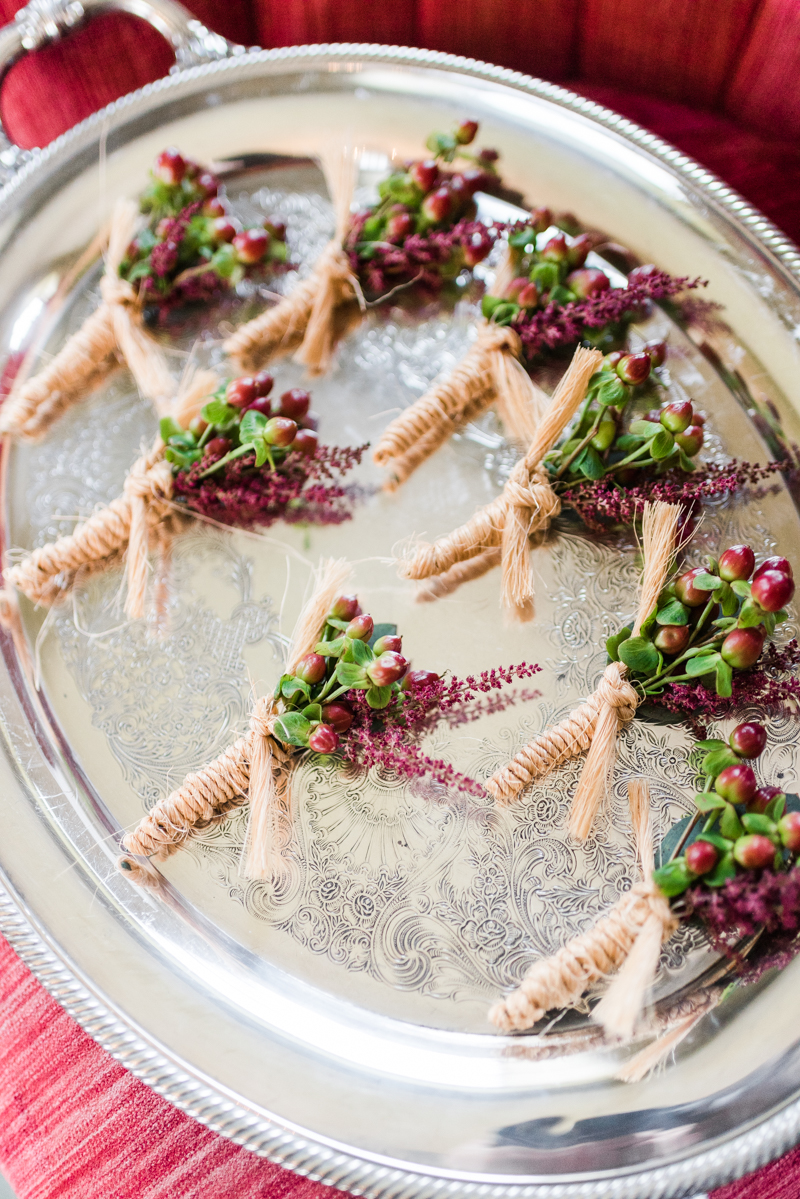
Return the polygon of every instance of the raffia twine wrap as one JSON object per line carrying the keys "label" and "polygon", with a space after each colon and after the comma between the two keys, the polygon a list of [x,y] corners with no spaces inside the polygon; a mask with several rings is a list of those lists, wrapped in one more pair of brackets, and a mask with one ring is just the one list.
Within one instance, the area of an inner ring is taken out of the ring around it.
{"label": "raffia twine wrap", "polygon": [[356,155],[346,147],[339,159],[326,174],[336,213],[336,228],[333,238],[321,253],[310,276],[297,284],[292,293],[273,307],[242,326],[225,341],[224,348],[242,371],[254,371],[275,359],[294,353],[295,360],[306,366],[309,375],[318,376],[329,371],[338,342],[360,321],[365,305],[359,282],[352,270],[349,258],[342,245],[350,220],[350,208],[356,173]]}
{"label": "raffia twine wrap", "polygon": [[532,620],[534,588],[529,551],[530,538],[547,527],[560,510],[560,500],[551,487],[547,473],[541,464],[545,455],[556,443],[584,399],[589,381],[602,360],[600,352],[579,347],[539,423],[525,457],[517,463],[500,496],[480,510],[463,526],[432,544],[418,544],[398,568],[402,577],[420,580],[444,575],[457,565],[485,555],[489,550],[499,547],[501,551],[503,607],[511,617],[521,620]]}
{"label": "raffia twine wrap", "polygon": [[519,361],[522,349],[518,334],[512,329],[484,322],[471,349],[447,377],[437,382],[389,425],[380,438],[373,455],[375,463],[392,469],[386,490],[394,490],[462,425],[478,418],[492,403],[496,404],[501,419],[513,438],[526,446],[534,437],[549,400],[546,394],[534,384]]}
{"label": "raffia twine wrap", "polygon": [[37,438],[69,408],[82,398],[107,374],[117,352],[130,368],[140,392],[158,407],[162,407],[175,388],[161,347],[143,328],[141,303],[134,287],[119,276],[119,268],[129,244],[141,223],[136,205],[131,200],[119,199],[115,207],[111,222],[104,274],[100,281],[102,302],[47,366],[32,378],[15,386],[0,410],[0,434],[29,439]]}
{"label": "raffia twine wrap", "polygon": [[[579,783],[572,801],[569,826],[570,833],[578,840],[586,840],[605,794],[616,758],[616,739],[619,729],[633,719],[641,698],[626,678],[627,670],[623,663],[613,662],[608,665],[596,690],[561,722],[535,737],[517,753],[511,761],[486,782],[485,787],[498,803],[508,804],[513,801],[529,783],[542,778],[557,766],[584,751],[588,752]],[[633,636],[639,635],[642,624],[653,609],[667,579],[675,553],[680,506],[658,503],[644,505],[642,538],[644,566]]]}
{"label": "raffia twine wrap", "polygon": [[[164,458],[164,444],[157,438],[152,449],[134,463],[124,483],[122,495],[78,525],[72,533],[33,551],[4,572],[5,592],[21,593],[36,604],[50,607],[66,595],[80,574],[109,565],[125,552],[126,590],[125,614],[133,620],[144,616],[149,567],[148,558],[152,535],[173,519],[174,513],[171,503],[173,488],[172,468]],[[178,423],[186,427],[199,412],[203,399],[213,392],[219,381],[213,372],[199,371],[186,375],[170,408]]]}
{"label": "raffia twine wrap", "polygon": [[588,988],[612,974],[616,976],[592,1016],[613,1038],[631,1038],[656,972],[662,943],[670,937],[678,925],[667,900],[650,879],[654,868],[649,789],[642,779],[629,783],[631,817],[642,877],[590,930],[572,939],[553,956],[533,964],[518,987],[490,1009],[489,1020],[504,1032],[528,1029],[553,1010],[575,1007]]}
{"label": "raffia twine wrap", "polygon": [[[127,853],[162,861],[179,849],[194,834],[223,819],[232,810],[250,801],[250,815],[245,848],[244,874],[252,878],[268,878],[282,871],[281,852],[291,836],[291,777],[299,755],[297,748],[285,746],[273,736],[274,725],[282,709],[282,703],[267,696],[256,701],[248,732],[226,749],[222,755],[198,772],[189,774],[179,788],[157,804],[122,841]],[[315,648],[326,616],[350,574],[350,565],[341,559],[321,562],[312,595],[301,613],[293,637],[286,670],[292,674],[301,659]],[[145,865],[125,855],[119,859],[120,868],[135,882],[152,886],[152,878]]]}

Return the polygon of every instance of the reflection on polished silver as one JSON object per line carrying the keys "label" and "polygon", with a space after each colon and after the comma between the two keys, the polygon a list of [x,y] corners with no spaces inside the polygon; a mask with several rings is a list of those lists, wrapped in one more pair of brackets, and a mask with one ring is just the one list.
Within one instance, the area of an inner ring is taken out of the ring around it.
{"label": "reflection on polished silver", "polygon": [[[580,854],[565,840],[560,814],[575,775],[568,770],[495,823],[488,806],[446,803],[400,791],[390,778],[338,780],[325,771],[306,771],[298,789],[298,834],[290,892],[244,883],[235,868],[242,821],[209,831],[163,871],[158,892],[139,893],[113,870],[118,831],[247,716],[249,680],[274,678],[303,578],[297,559],[326,551],[328,540],[290,541],[292,577],[280,548],[200,529],[176,545],[174,628],[160,643],[141,625],[124,628],[104,601],[115,580],[95,581],[48,628],[41,700],[25,684],[9,646],[0,676],[0,717],[7,745],[0,767],[3,812],[1,926],[39,978],[110,1053],[181,1108],[253,1150],[346,1190],[419,1199],[449,1193],[484,1199],[660,1199],[697,1192],[756,1166],[798,1139],[800,1069],[791,973],[720,1007],[658,1083],[625,1089],[611,1083],[615,1054],[582,1037],[586,1021],[572,1016],[546,1037],[493,1037],[482,1023],[486,997],[622,890],[633,866],[623,833],[610,831]],[[791,275],[794,251],[757,215],[680,156],[608,113],[549,85],[448,56],[397,49],[331,47],[248,54],[184,71],[112,106],[28,161],[0,197],[0,228],[14,228],[17,254],[0,251],[5,282],[34,215],[53,241],[14,276],[20,300],[1,297],[0,350],[25,349],[57,274],[82,248],[64,241],[74,196],[95,212],[94,162],[100,133],[111,128],[109,163],[120,171],[162,120],[191,120],[193,145],[209,160],[263,146],[264,104],[297,95],[288,152],[311,154],[297,130],[322,128],[337,106],[383,148],[369,115],[385,105],[400,137],[419,109],[469,110],[532,148],[543,188],[567,151],[547,140],[559,120],[565,142],[574,134],[586,187],[579,214],[592,221],[592,195],[623,174],[614,149],[625,151],[631,225],[645,213],[642,253],[663,250],[648,232],[666,212],[690,254],[710,254],[749,281],[752,315],[767,295],[775,344],[800,303]],[[501,627],[479,583],[463,602],[415,617],[411,598],[376,561],[401,526],[402,510],[386,501],[379,538],[369,514],[337,543],[356,558],[373,611],[391,609],[423,665],[458,624],[465,630],[450,663],[462,674],[491,634],[491,661],[540,660],[542,699],[440,741],[443,755],[461,755],[480,776],[598,674],[605,619],[625,615],[635,575],[634,558],[563,528],[553,549],[539,551],[544,613],[522,648]],[[122,374],[35,451],[19,450],[6,462],[5,543],[30,545],[114,492],[152,416]],[[467,345],[475,310],[464,300],[451,319],[408,324],[371,315],[319,392],[323,419],[335,408],[358,433],[421,390]],[[505,477],[511,463],[488,423],[444,450],[412,519],[444,524],[446,505],[470,506]],[[621,740],[617,790],[642,767],[653,780],[662,827],[685,806],[690,779],[685,742],[676,729],[643,722]],[[727,446],[752,458],[763,456],[747,419],[696,347],[673,326],[672,387],[702,398]],[[302,267],[329,234],[330,210],[310,172],[288,185],[279,170],[236,201],[293,217]],[[797,518],[783,495],[758,503],[714,508],[693,547],[699,555],[721,538],[755,540],[761,547],[797,534]],[[693,987],[710,958],[688,935],[669,948],[659,998]],[[97,276],[88,273],[38,349],[45,353],[92,307]],[[776,721],[768,768],[789,781],[797,777],[796,727]],[[790,411],[764,371],[752,363],[741,328],[733,359]],[[751,1055],[741,1020],[759,1011],[763,1053]],[[672,188],[653,178],[666,163]],[[106,438],[92,436],[102,411]],[[39,618],[25,612],[31,639]]]}
{"label": "reflection on polished silver", "polygon": [[67,33],[84,18],[85,10],[81,0],[29,0],[28,4],[16,12],[14,20],[19,30],[22,48],[28,52],[37,50]]}

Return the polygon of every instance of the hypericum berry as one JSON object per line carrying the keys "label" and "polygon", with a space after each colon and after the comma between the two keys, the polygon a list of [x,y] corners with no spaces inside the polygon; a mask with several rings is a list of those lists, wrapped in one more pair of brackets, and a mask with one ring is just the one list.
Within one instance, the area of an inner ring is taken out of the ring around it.
{"label": "hypericum berry", "polygon": [[729,743],[734,752],[741,757],[748,759],[756,759],[763,751],[767,742],[767,732],[763,725],[753,721],[746,721],[736,726],[730,734]]}
{"label": "hypericum berry", "polygon": [[268,370],[262,370],[253,377],[256,392],[259,397],[265,397],[269,395],[274,385],[274,377]]}
{"label": "hypericum berry", "polygon": [[419,187],[422,192],[427,193],[431,191],[437,182],[439,175],[439,168],[436,160],[425,160],[412,163],[409,169],[409,173],[414,183]]}
{"label": "hypericum berry", "polygon": [[[609,370],[614,370],[619,362],[627,355],[622,351],[613,351],[605,355],[603,362],[603,367]],[[654,419],[658,422],[658,413],[657,411],[654,418],[652,414],[646,419]]]}
{"label": "hypericum berry", "polygon": [[737,669],[746,669],[755,664],[763,650],[765,635],[760,628],[733,628],[723,641],[720,651],[722,657],[728,664]]}
{"label": "hypericum berry", "polygon": [[215,176],[210,172],[204,171],[195,179],[195,185],[203,196],[207,197],[216,197],[219,187],[219,182]]}
{"label": "hypericum berry", "polygon": [[553,236],[546,244],[541,252],[541,256],[543,260],[557,263],[568,262],[569,250],[564,235],[560,233]]}
{"label": "hypericum berry", "polygon": [[391,651],[384,653],[366,666],[367,675],[376,687],[389,686],[401,679],[408,669],[408,662],[401,654]]}
{"label": "hypericum berry", "polygon": [[269,397],[265,396],[261,396],[248,405],[245,411],[256,411],[268,417],[272,415],[272,403]]}
{"label": "hypericum berry", "polygon": [[768,806],[778,797],[784,794],[783,790],[779,787],[771,785],[766,785],[757,789],[756,793],[748,804],[748,812],[760,814],[764,814]]}
{"label": "hypericum berry", "polygon": [[762,574],[769,570],[776,570],[793,578],[793,571],[790,563],[786,558],[778,556],[774,556],[767,559],[758,567],[753,578],[757,578]]}
{"label": "hypericum berry", "polygon": [[794,854],[800,849],[800,812],[787,812],[778,823],[778,831],[782,844]]}
{"label": "hypericum berry", "polygon": [[441,187],[425,196],[422,205],[422,212],[429,221],[436,223],[443,221],[450,215],[453,205],[453,198],[451,193],[447,188]]}
{"label": "hypericum berry", "polygon": [[499,153],[497,150],[490,148],[484,148],[479,151],[477,158],[481,161],[488,164],[494,164],[499,158]]}
{"label": "hypericum berry", "polygon": [[765,611],[776,612],[783,608],[792,598],[795,588],[794,580],[788,575],[776,570],[767,570],[757,576],[753,581],[751,588],[752,597]]}
{"label": "hypericum berry", "polygon": [[335,619],[346,621],[350,621],[360,614],[360,607],[357,597],[353,595],[344,595],[338,597],[334,602],[330,610],[329,616]]}
{"label": "hypericum berry", "polygon": [[707,573],[704,567],[697,567],[689,570],[679,577],[675,584],[675,593],[680,602],[689,607],[698,607],[706,604],[709,599],[709,593],[693,587],[693,581],[698,575]]}
{"label": "hypericum berry", "polygon": [[322,681],[326,672],[326,660],[322,655],[315,653],[309,653],[302,658],[295,671],[295,675],[307,684],[314,685]]}
{"label": "hypericum berry", "polygon": [[491,242],[489,238],[480,234],[477,233],[473,234],[472,239],[462,246],[462,251],[464,256],[464,260],[467,266],[473,267],[484,260],[488,255],[491,249]]}
{"label": "hypericum berry", "polygon": [[385,635],[375,641],[373,648],[374,653],[378,656],[386,652],[400,653],[402,649],[402,639],[399,635]]}
{"label": "hypericum berry", "polygon": [[263,220],[263,226],[269,235],[277,241],[286,242],[287,227],[285,222],[273,217]]}
{"label": "hypericum berry", "polygon": [[652,365],[655,367],[663,365],[666,357],[667,348],[666,343],[662,340],[648,341],[643,348],[646,353],[650,356]]}
{"label": "hypericum berry", "polygon": [[524,275],[513,278],[507,285],[504,292],[504,298],[512,301],[517,302],[519,296],[522,292],[529,284],[529,279]]}
{"label": "hypericum berry", "polygon": [[196,438],[200,438],[208,427],[207,422],[200,416],[196,416],[191,421],[189,425],[189,430]]}
{"label": "hypericum berry", "polygon": [[543,233],[552,225],[552,214],[550,208],[533,208],[530,213],[530,223],[536,233]]}
{"label": "hypericum berry", "polygon": [[520,291],[516,300],[522,308],[531,309],[537,307],[540,299],[538,288],[534,282],[528,282]]}
{"label": "hypericum berry", "polygon": [[222,437],[212,438],[206,445],[204,452],[207,457],[219,458],[228,453],[232,447],[232,443],[228,438]]}
{"label": "hypericum berry", "polygon": [[610,288],[610,282],[604,271],[596,268],[584,268],[570,272],[566,280],[567,285],[580,299],[601,294]]}
{"label": "hypericum berry", "polygon": [[719,573],[721,578],[728,582],[749,579],[755,564],[755,557],[752,549],[748,545],[740,544],[729,548],[721,555],[719,563]]}
{"label": "hypericum berry", "polygon": [[256,264],[263,259],[268,250],[270,241],[269,235],[264,229],[250,228],[236,235],[233,240],[233,244],[237,257],[241,263],[248,265]]}
{"label": "hypericum berry", "polygon": [[322,713],[324,722],[332,727],[338,735],[347,732],[353,721],[353,713],[349,706],[341,700],[322,705]]}
{"label": "hypericum berry", "polygon": [[402,681],[401,687],[403,691],[408,691],[420,687],[432,684],[439,681],[440,676],[434,672],[426,670],[414,670],[407,673]]}
{"label": "hypericum berry", "polygon": [[280,398],[278,408],[280,415],[288,417],[298,422],[308,413],[311,398],[309,392],[300,388],[293,388],[283,393]]}
{"label": "hypericum berry", "polygon": [[677,434],[675,438],[676,442],[685,453],[690,457],[694,457],[702,447],[704,438],[704,432],[702,426],[695,424],[688,427],[683,433]]}
{"label": "hypericum berry", "polygon": [[704,427],[706,423],[707,418],[705,414],[699,411],[695,410],[694,420],[697,425]]}
{"label": "hypericum berry", "polygon": [[299,422],[303,428],[315,431],[318,429],[320,419],[318,414],[310,411]]}
{"label": "hypericum berry", "polygon": [[690,630],[689,626],[662,626],[654,639],[654,645],[663,652],[672,655],[681,653],[686,646],[690,636]]}
{"label": "hypericum berry", "polygon": [[640,384],[647,380],[650,374],[652,366],[651,359],[647,353],[641,352],[640,353],[624,355],[617,364],[615,369],[618,376],[625,382],[632,385]]}
{"label": "hypericum berry", "polygon": [[681,433],[692,424],[693,416],[693,406],[689,400],[673,401],[660,410],[659,419],[664,428],[674,434]]}
{"label": "hypericum berry", "polygon": [[258,397],[256,386],[252,376],[243,376],[230,382],[227,386],[225,394],[225,400],[228,405],[235,408],[243,409],[253,403]]}
{"label": "hypericum berry", "polygon": [[385,240],[395,243],[400,243],[410,234],[414,231],[415,224],[414,219],[409,212],[398,212],[391,215],[387,222],[385,233]]}
{"label": "hypericum berry", "polygon": [[576,238],[568,248],[568,260],[571,266],[576,269],[583,266],[592,247],[591,239],[587,235],[583,234]]}
{"label": "hypericum berry", "polygon": [[735,843],[733,853],[735,860],[741,865],[747,869],[753,870],[766,868],[773,863],[775,855],[775,846],[768,837],[758,834],[751,834],[739,838]]}
{"label": "hypericum berry", "polygon": [[308,742],[309,748],[315,752],[322,754],[329,754],[334,752],[337,748],[339,744],[339,738],[335,729],[330,724],[320,723],[312,732],[309,737]]}
{"label": "hypericum berry", "polygon": [[221,216],[214,219],[212,227],[212,235],[215,240],[219,242],[232,242],[237,234],[236,226],[225,216]]}
{"label": "hypericum berry", "polygon": [[459,144],[464,145],[470,144],[474,139],[478,130],[478,122],[474,120],[465,120],[459,124],[455,131],[455,139]]}
{"label": "hypericum berry", "polygon": [[161,152],[156,159],[155,175],[165,183],[175,185],[182,181],[186,173],[186,162],[178,150],[173,147],[170,147]]}
{"label": "hypericum berry", "polygon": [[617,431],[617,422],[612,418],[607,419],[605,418],[600,421],[597,431],[590,444],[601,453],[608,449],[614,441]]}
{"label": "hypericum berry", "polygon": [[289,447],[290,450],[296,451],[308,458],[313,458],[316,454],[319,442],[317,433],[311,430],[300,428],[298,431],[294,440]]}
{"label": "hypericum berry", "polygon": [[725,799],[734,804],[747,804],[753,797],[757,789],[757,782],[752,767],[745,763],[737,763],[723,769],[715,781],[715,790]]}
{"label": "hypericum berry", "polygon": [[369,641],[372,635],[374,627],[374,623],[372,617],[367,614],[361,614],[350,621],[346,630],[346,636],[356,640]]}
{"label": "hypericum berry", "polygon": [[208,217],[219,218],[226,216],[226,210],[224,205],[218,197],[212,196],[203,204],[203,214]]}
{"label": "hypericum berry", "polygon": [[262,432],[263,437],[267,444],[280,448],[286,448],[294,442],[298,429],[297,423],[287,417],[277,416],[268,420]]}
{"label": "hypericum berry", "polygon": [[708,842],[698,840],[688,847],[685,854],[686,865],[691,872],[696,875],[704,875],[713,869],[718,860],[718,852],[714,846]]}

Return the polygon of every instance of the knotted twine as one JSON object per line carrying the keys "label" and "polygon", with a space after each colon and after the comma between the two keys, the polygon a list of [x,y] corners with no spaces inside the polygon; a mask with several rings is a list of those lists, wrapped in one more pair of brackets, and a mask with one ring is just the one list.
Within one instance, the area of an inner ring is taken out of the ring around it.
{"label": "knotted twine", "polygon": [[[172,467],[164,457],[164,444],[158,437],[151,450],[139,458],[130,469],[121,495],[76,527],[74,532],[36,549],[4,572],[5,592],[22,592],[34,603],[49,607],[64,597],[74,584],[79,572],[108,567],[126,550],[126,588],[125,614],[132,620],[144,616],[148,573],[148,554],[152,532],[173,518],[174,512],[171,502],[173,491]],[[199,413],[202,402],[217,387],[218,379],[212,371],[187,372],[169,411],[183,428]]]}
{"label": "knotted twine", "polygon": [[[244,873],[251,878],[269,878],[280,872],[283,865],[281,853],[291,834],[291,777],[299,756],[298,748],[288,747],[273,736],[275,722],[283,708],[282,702],[265,696],[256,702],[247,733],[226,749],[223,754],[201,770],[186,777],[180,788],[158,803],[122,841],[127,853],[162,861],[179,849],[192,835],[225,818],[226,814],[250,800],[250,815],[244,854]],[[302,658],[314,649],[333,602],[341,592],[351,570],[347,561],[328,559],[320,564],[312,595],[301,613],[292,639],[286,671],[293,674]],[[145,864],[123,855],[118,864],[134,882],[152,886],[152,877]]]}
{"label": "knotted twine", "polygon": [[350,219],[350,206],[355,182],[356,158],[352,150],[344,150],[337,165],[338,169],[329,175],[328,182],[335,208],[336,224],[334,236],[320,255],[310,276],[297,284],[292,293],[273,307],[239,328],[223,345],[242,372],[252,372],[273,360],[294,352],[295,360],[305,365],[310,376],[322,375],[329,370],[339,341],[361,320],[365,304],[359,283],[343,245]]}
{"label": "knotted twine", "polygon": [[418,544],[408,559],[399,564],[399,573],[405,578],[428,579],[446,574],[456,565],[486,554],[489,550],[500,546],[502,571],[502,603],[509,615],[522,621],[533,618],[533,577],[530,564],[529,543],[531,536],[546,528],[561,506],[542,464],[543,458],[556,443],[584,399],[589,381],[602,361],[600,352],[579,347],[539,423],[525,457],[517,463],[500,496],[480,510],[463,526],[432,544]]}
{"label": "knotted twine", "polygon": [[631,1038],[648,990],[655,977],[662,943],[671,936],[679,925],[665,897],[651,880],[654,864],[649,788],[645,780],[632,780],[628,788],[632,826],[643,880],[635,884],[589,931],[573,938],[552,957],[534,963],[516,989],[490,1009],[489,1020],[504,1032],[529,1029],[549,1011],[577,1006],[588,987],[616,972],[616,977],[592,1015],[610,1037]]}
{"label": "knotted twine", "polygon": [[104,273],[100,281],[102,302],[47,366],[32,378],[14,387],[0,410],[0,434],[29,439],[37,438],[70,407],[87,394],[108,372],[117,351],[127,364],[141,393],[160,408],[171,395],[174,385],[163,353],[157,342],[145,332],[142,322],[142,309],[138,294],[132,285],[120,277],[119,269],[128,247],[140,224],[137,206],[131,200],[119,199],[116,204],[111,221]]}
{"label": "knotted twine", "polygon": [[[626,678],[627,668],[621,662],[612,662],[606,668],[596,690],[560,723],[536,736],[514,756],[513,760],[485,782],[486,789],[500,803],[511,803],[530,782],[543,778],[558,765],[588,749],[587,757],[571,806],[569,830],[575,839],[586,840],[606,791],[616,757],[616,739],[618,730],[633,719],[641,698]],[[680,506],[649,502],[644,505],[642,538],[644,566],[633,636],[637,636],[645,619],[650,615],[666,582],[676,549],[677,526],[681,511]]]}
{"label": "knotted twine", "polygon": [[518,334],[511,328],[483,322],[473,345],[464,358],[446,378],[437,382],[389,425],[380,438],[373,455],[376,464],[390,467],[391,475],[386,485],[387,490],[394,490],[461,426],[479,417],[494,402],[501,419],[511,436],[523,445],[528,445],[534,437],[549,400],[546,394],[533,383],[519,360],[523,349]]}

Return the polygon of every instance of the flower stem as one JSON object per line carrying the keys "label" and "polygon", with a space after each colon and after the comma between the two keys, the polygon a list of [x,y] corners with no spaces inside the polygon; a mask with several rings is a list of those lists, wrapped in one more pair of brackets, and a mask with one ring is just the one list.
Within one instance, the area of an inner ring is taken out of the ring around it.
{"label": "flower stem", "polygon": [[589,432],[565,461],[555,475],[555,479],[559,479],[569,468],[572,463],[576,458],[586,447],[597,433],[602,415],[602,410],[598,414],[597,418]]}

